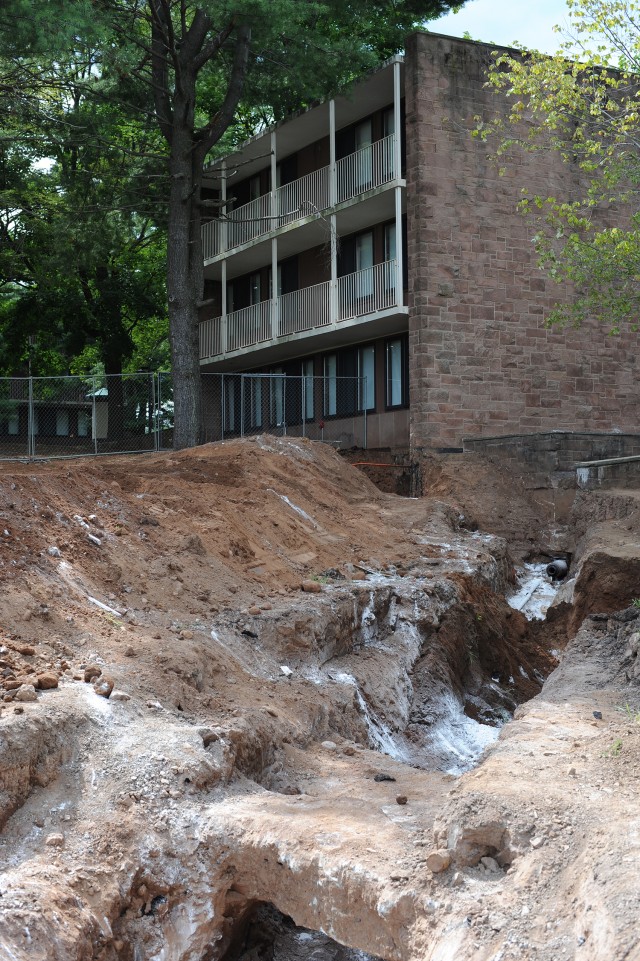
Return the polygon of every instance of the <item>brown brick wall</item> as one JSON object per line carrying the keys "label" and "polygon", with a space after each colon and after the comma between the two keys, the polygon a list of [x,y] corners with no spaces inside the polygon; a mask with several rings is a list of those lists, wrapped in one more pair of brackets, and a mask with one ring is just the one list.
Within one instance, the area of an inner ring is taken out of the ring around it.
{"label": "brown brick wall", "polygon": [[551,153],[517,153],[504,162],[507,174],[501,177],[486,145],[471,136],[475,117],[507,108],[484,84],[491,46],[419,33],[408,40],[406,75],[408,248],[410,321],[411,435],[413,446],[460,446],[463,437],[555,430],[635,430],[640,422],[636,335],[608,336],[606,324],[588,323],[578,330],[545,329],[544,316],[564,292],[537,269],[531,241],[533,227],[515,210],[523,189],[570,198],[577,182],[577,171],[561,164]]}

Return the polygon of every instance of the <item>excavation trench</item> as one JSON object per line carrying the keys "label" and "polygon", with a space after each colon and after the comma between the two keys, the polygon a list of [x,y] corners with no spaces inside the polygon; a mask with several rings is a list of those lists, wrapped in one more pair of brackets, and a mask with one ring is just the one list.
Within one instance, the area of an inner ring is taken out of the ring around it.
{"label": "excavation trench", "polygon": [[[212,885],[213,918],[207,918],[209,948],[194,954],[198,925],[192,922],[175,956],[230,961],[291,961],[308,957],[321,961],[365,961],[369,957],[402,960],[405,952],[397,931],[418,924],[423,899],[408,899],[397,886],[412,870],[393,854],[400,834],[418,846],[436,818],[451,779],[473,768],[518,705],[537,692],[554,661],[528,638],[528,622],[494,587],[515,592],[500,573],[499,544],[490,545],[499,558],[494,566],[485,557],[479,569],[434,574],[420,570],[402,578],[378,573],[358,585],[327,584],[312,614],[299,612],[293,633],[277,615],[268,620],[258,636],[244,623],[234,654],[245,670],[277,689],[276,709],[216,730],[207,750],[230,765],[230,788],[238,777],[235,805],[222,801],[209,808],[209,847],[218,865]],[[484,857],[507,866],[514,855],[500,825],[464,842],[472,865]],[[372,803],[383,810],[388,840],[367,849],[362,820],[367,805],[351,796],[354,777],[368,783]],[[306,729],[287,727],[287,699],[301,696],[308,701]],[[131,944],[139,935],[140,919],[119,924],[118,938]],[[220,631],[215,633],[218,644],[229,646]]]}

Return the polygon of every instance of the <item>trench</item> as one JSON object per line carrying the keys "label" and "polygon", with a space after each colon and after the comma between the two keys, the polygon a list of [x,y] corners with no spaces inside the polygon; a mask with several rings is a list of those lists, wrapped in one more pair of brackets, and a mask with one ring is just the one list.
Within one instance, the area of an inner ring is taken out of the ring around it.
{"label": "trench", "polygon": [[[515,584],[507,584],[488,563],[489,572],[458,572],[458,576],[398,577],[375,573],[355,591],[340,584],[327,585],[325,606],[317,611],[306,642],[295,656],[278,633],[277,623],[262,646],[277,652],[271,669],[282,691],[296,681],[308,690],[325,690],[334,709],[312,719],[305,748],[342,738],[377,757],[380,771],[385,772],[385,758],[404,768],[440,773],[454,779],[476,766],[517,706],[541,688],[544,668],[527,645],[527,623],[542,618],[554,592],[541,564],[526,565]],[[296,871],[303,872],[294,855],[273,854],[273,842],[253,839],[253,851],[238,854],[225,864],[220,928],[208,948],[196,956],[203,961],[393,961],[402,956],[402,949],[385,943],[383,911],[374,911],[379,930],[354,936],[342,907],[338,923],[321,920],[342,884],[334,875],[336,868],[315,863],[316,880],[298,878],[295,897]],[[273,796],[294,794],[286,768],[276,757],[256,727],[234,758],[236,770]],[[248,646],[234,655],[248,669],[267,671],[255,646],[252,665]],[[308,899],[311,906],[287,913],[293,897]],[[483,849],[490,862],[499,855],[500,841]],[[167,957],[196,957],[183,947]],[[148,957],[133,951],[125,960]],[[288,883],[282,882],[284,868],[292,875]],[[354,895],[359,913],[362,890]],[[339,843],[326,835],[329,849]],[[273,888],[272,901],[263,894]],[[308,918],[320,918],[313,927]],[[325,909],[319,896],[324,890]]]}

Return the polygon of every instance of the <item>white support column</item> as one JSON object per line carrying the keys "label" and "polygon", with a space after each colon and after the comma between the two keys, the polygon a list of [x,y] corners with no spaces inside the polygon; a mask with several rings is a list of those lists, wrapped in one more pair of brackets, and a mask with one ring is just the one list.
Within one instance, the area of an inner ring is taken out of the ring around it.
{"label": "white support column", "polygon": [[[277,271],[278,249],[277,238],[273,237],[271,243],[271,336],[274,340],[278,333],[279,326],[278,309],[278,280]],[[271,218],[270,229],[274,230],[280,225],[278,208],[277,185],[277,134],[273,130],[270,136],[271,156],[270,172],[271,186]]]}
{"label": "white support column", "polygon": [[329,103],[329,118],[330,154],[330,184],[329,199],[332,206],[337,202],[336,163],[335,122],[335,102],[332,98]]}
{"label": "white support column", "polygon": [[225,252],[227,249],[228,229],[227,224],[227,210],[226,206],[227,196],[227,180],[226,161],[223,160],[221,164],[221,178],[222,176],[221,189],[220,228],[220,248],[219,253]]}
{"label": "white support column", "polygon": [[277,337],[279,328],[278,295],[278,246],[277,237],[273,237],[271,243],[271,336],[273,340]]}
{"label": "white support column", "polygon": [[336,226],[336,214],[331,214],[329,219],[330,225],[330,254],[331,262],[330,266],[331,272],[329,309],[330,311],[330,324],[335,325],[338,319],[338,292],[337,269],[338,240]]}
{"label": "white support column", "polygon": [[[396,264],[396,305],[403,306],[403,262],[404,258],[402,220],[402,210],[403,188],[398,185],[394,189],[395,199]],[[395,177],[396,181],[400,180],[402,174],[401,137],[402,118],[401,113],[401,63],[396,61],[394,65],[394,155]]]}
{"label": "white support column", "polygon": [[[331,325],[335,325],[338,318],[337,260],[337,242],[336,215],[332,213],[329,218],[330,228],[330,268],[331,272],[329,308]],[[330,184],[329,199],[332,208],[337,202],[336,140],[335,113],[335,102],[333,98],[329,103],[330,167]]]}
{"label": "white support column", "polygon": [[396,61],[394,65],[393,82],[394,80],[394,174],[396,179],[400,179],[402,174],[401,137],[401,127],[402,123],[401,108],[401,63]]}
{"label": "white support column", "polygon": [[227,267],[226,258],[221,261],[221,303],[222,307],[221,326],[220,336],[221,340],[221,350],[224,355],[227,350]]}
{"label": "white support column", "polygon": [[275,229],[279,225],[277,203],[277,143],[276,132],[272,131],[270,138],[271,159],[270,168],[271,199],[270,212],[272,220],[269,226],[271,230]]}

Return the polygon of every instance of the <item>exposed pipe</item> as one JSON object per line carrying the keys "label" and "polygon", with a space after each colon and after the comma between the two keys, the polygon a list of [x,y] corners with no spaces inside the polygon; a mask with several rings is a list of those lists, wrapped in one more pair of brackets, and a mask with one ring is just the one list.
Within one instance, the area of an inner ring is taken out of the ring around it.
{"label": "exposed pipe", "polygon": [[546,573],[554,580],[558,580],[562,579],[566,576],[568,569],[568,564],[564,559],[556,558],[546,567]]}

